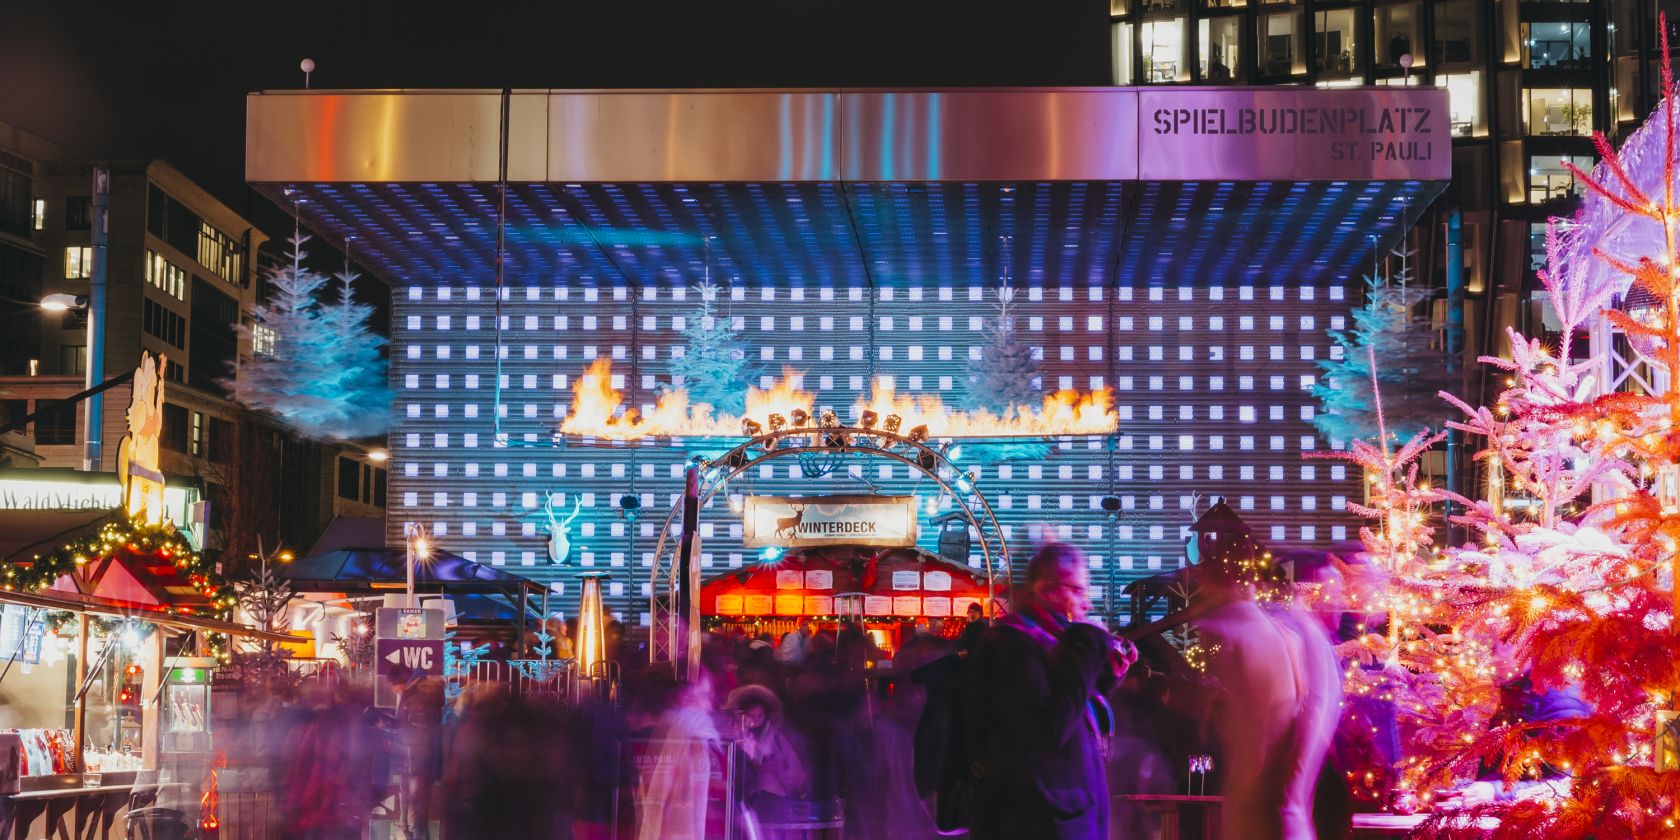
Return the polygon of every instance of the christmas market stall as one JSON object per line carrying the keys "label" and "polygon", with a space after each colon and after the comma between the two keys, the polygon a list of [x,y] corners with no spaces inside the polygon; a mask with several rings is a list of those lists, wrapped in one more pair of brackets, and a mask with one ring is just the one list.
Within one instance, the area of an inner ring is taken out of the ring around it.
{"label": "christmas market stall", "polygon": [[725,632],[738,631],[755,636],[765,632],[775,639],[794,629],[800,618],[809,618],[818,629],[834,629],[842,619],[860,621],[883,651],[890,653],[898,648],[908,627],[920,624],[941,636],[955,638],[965,624],[969,605],[976,604],[985,609],[988,595],[985,581],[970,569],[914,547],[886,548],[841,545],[791,549],[775,560],[718,577],[702,585],[701,610],[707,628]]}

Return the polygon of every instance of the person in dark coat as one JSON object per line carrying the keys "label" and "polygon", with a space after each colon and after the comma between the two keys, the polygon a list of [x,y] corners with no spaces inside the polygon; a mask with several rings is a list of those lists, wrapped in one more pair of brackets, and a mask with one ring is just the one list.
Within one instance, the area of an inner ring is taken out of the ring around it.
{"label": "person in dark coat", "polygon": [[1027,565],[1025,590],[1015,597],[1014,611],[989,627],[972,652],[966,678],[968,740],[980,753],[970,838],[1033,838],[1037,840],[1100,840],[1107,837],[1109,808],[1103,740],[1112,726],[1112,715],[1103,697],[1138,656],[1131,643],[1111,637],[1104,628],[1083,621],[1090,607],[1088,563],[1079,551],[1062,543],[1042,547]]}

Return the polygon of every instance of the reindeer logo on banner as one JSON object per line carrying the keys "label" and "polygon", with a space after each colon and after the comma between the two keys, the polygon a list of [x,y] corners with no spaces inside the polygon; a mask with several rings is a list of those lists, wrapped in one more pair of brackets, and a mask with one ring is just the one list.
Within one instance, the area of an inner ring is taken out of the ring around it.
{"label": "reindeer logo on banner", "polygon": [[792,506],[793,516],[777,518],[775,534],[778,538],[790,539],[797,533],[797,529],[803,520],[805,512],[805,506]]}
{"label": "reindeer logo on banner", "polygon": [[571,546],[569,537],[571,524],[579,515],[581,504],[579,499],[574,498],[571,511],[563,519],[557,512],[554,501],[558,493],[545,493],[544,515],[548,521],[549,535],[547,550],[550,561],[556,565],[566,565]]}

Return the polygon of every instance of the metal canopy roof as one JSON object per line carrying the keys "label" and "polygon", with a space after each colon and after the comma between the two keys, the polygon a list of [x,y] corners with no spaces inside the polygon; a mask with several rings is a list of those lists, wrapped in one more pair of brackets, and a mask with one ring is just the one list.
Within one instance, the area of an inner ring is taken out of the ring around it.
{"label": "metal canopy roof", "polygon": [[1313,89],[1104,89],[923,91],[294,92],[249,97],[247,175],[255,187],[394,284],[486,284],[494,281],[501,204],[498,180],[506,168],[506,277],[515,284],[687,285],[704,276],[745,286],[969,285],[994,282],[1005,273],[1024,285],[1160,285],[1323,281],[1347,278],[1415,220],[1451,176],[1445,91],[1431,88]]}

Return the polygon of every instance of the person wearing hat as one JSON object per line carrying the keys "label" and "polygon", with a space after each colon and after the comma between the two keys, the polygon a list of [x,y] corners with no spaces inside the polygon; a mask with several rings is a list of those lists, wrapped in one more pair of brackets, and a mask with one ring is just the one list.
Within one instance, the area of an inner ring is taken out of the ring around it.
{"label": "person wearing hat", "polygon": [[807,793],[808,774],[796,747],[784,728],[782,701],[773,691],[763,685],[744,685],[730,693],[725,704],[726,710],[740,714],[742,723],[740,749],[746,775],[743,793],[746,803],[762,820],[771,821],[785,809],[787,801]]}

